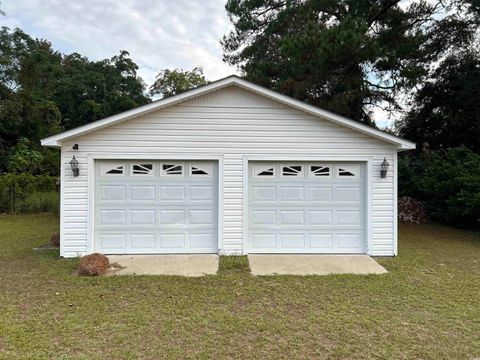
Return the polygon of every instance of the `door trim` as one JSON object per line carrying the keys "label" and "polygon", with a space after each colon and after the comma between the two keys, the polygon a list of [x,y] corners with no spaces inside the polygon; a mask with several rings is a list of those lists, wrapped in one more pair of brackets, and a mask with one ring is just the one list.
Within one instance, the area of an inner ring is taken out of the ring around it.
{"label": "door trim", "polygon": [[248,234],[249,202],[249,161],[270,161],[274,162],[285,161],[312,162],[361,162],[365,163],[366,172],[365,185],[366,208],[365,215],[365,237],[366,241],[365,248],[365,253],[371,256],[372,248],[372,170],[373,156],[303,156],[281,155],[272,156],[256,155],[250,156],[246,154],[243,158],[243,169],[242,173],[243,185],[243,207],[242,248],[242,252],[244,255],[248,254],[249,242]]}
{"label": "door trim", "polygon": [[180,154],[176,155],[168,154],[128,153],[105,154],[99,153],[87,153],[87,243],[86,254],[91,254],[94,250],[94,239],[95,199],[95,160],[109,160],[113,159],[120,160],[170,160],[189,161],[193,160],[218,161],[218,194],[217,198],[218,203],[217,216],[217,247],[219,254],[222,250],[223,246],[223,186],[224,159],[222,155],[208,155]]}

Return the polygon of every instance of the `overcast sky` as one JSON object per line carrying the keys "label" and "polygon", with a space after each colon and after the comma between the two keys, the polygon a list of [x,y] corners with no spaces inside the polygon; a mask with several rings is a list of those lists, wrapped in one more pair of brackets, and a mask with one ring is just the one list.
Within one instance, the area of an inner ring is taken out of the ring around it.
{"label": "overcast sky", "polygon": [[[34,37],[45,38],[52,42],[54,48],[64,53],[77,52],[93,60],[108,58],[118,54],[120,50],[127,50],[140,68],[139,73],[148,85],[152,83],[155,76],[160,70],[177,68],[190,69],[198,65],[203,68],[207,79],[211,81],[236,73],[236,69],[222,62],[222,50],[219,42],[222,36],[232,28],[224,8],[225,0],[51,0],[0,0],[2,10],[6,11],[6,17],[0,18],[1,26],[18,27]],[[379,112],[374,115],[378,125],[384,127],[386,114]]]}

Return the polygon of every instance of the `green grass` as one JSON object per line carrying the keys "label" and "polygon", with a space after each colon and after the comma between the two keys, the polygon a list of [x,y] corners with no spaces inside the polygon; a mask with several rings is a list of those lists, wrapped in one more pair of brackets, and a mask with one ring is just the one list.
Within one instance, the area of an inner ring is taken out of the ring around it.
{"label": "green grass", "polygon": [[434,225],[403,225],[400,230],[400,257],[379,260],[390,272],[384,275],[359,276],[351,275],[316,277],[279,276],[275,277],[254,277],[249,274],[245,258],[227,259],[222,257],[220,275],[197,278],[167,277],[76,277],[71,275],[78,260],[60,259],[55,252],[32,252],[32,248],[47,242],[50,235],[58,226],[52,215],[0,217],[0,358],[9,359],[170,359],[174,358],[225,359],[304,359],[308,358],[393,359],[467,359],[480,357],[480,243],[478,234]]}
{"label": "green grass", "polygon": [[250,272],[249,262],[248,261],[247,256],[221,256],[219,263],[219,275],[239,274],[237,275],[244,274],[249,274]]}

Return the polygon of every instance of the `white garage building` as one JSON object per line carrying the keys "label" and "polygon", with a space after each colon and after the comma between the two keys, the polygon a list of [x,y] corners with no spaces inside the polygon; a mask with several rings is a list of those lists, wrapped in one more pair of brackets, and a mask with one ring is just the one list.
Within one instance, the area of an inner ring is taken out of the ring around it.
{"label": "white garage building", "polygon": [[[294,253],[367,254],[375,256],[392,256],[397,254],[397,152],[415,148],[413,143],[231,76],[209,84],[42,140],[42,145],[61,148],[61,256],[74,257],[94,252],[109,254],[213,253],[227,254],[268,253]],[[381,165],[384,160],[390,164],[385,177],[381,177]],[[78,175],[72,169],[71,160],[78,160]]]}

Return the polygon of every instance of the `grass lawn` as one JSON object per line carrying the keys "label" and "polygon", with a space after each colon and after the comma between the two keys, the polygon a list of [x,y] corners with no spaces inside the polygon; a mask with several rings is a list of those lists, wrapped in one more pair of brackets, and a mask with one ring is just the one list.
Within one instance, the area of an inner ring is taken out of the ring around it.
{"label": "grass lawn", "polygon": [[354,359],[461,359],[480,358],[480,234],[433,225],[402,225],[400,231],[400,257],[378,260],[389,270],[389,274],[364,276],[355,275],[298,277],[292,276],[252,277],[242,259],[222,259],[220,275],[200,278],[163,277],[104,277],[88,278],[71,276],[78,260],[59,259],[57,252],[32,253],[32,248],[44,244],[57,226],[56,219],[48,215],[29,216],[0,216],[0,359],[135,359],[210,358],[265,359],[347,358]]}

